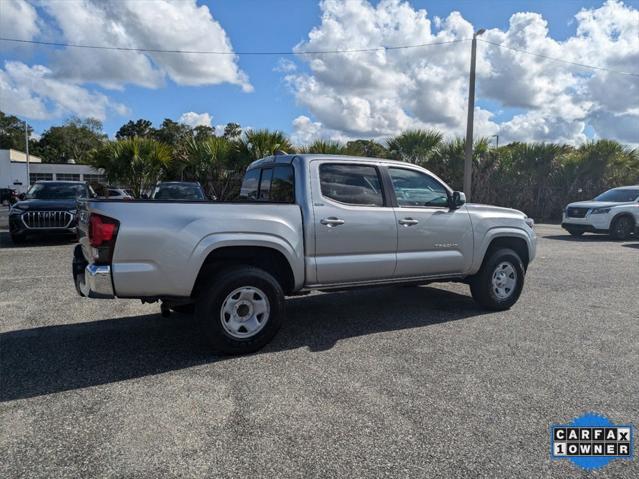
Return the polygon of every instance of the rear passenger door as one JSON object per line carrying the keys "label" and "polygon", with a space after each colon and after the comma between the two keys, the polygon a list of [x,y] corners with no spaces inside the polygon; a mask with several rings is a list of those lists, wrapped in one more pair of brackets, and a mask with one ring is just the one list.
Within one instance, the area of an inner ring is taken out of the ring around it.
{"label": "rear passenger door", "polygon": [[315,161],[311,163],[312,194],[314,215],[315,247],[315,257],[318,283],[323,284],[331,284],[373,280],[393,277],[395,268],[397,240],[397,226],[393,209],[390,205],[388,196],[382,186],[382,179],[378,165],[374,163]]}

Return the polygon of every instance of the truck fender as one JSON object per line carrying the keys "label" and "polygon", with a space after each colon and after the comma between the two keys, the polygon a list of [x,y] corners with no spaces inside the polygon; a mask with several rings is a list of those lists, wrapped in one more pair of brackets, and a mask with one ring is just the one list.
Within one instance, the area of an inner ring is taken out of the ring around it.
{"label": "truck fender", "polygon": [[213,233],[204,237],[195,247],[191,255],[191,263],[188,270],[195,271],[190,288],[192,290],[199,272],[204,262],[211,252],[220,248],[227,247],[249,246],[270,248],[279,252],[286,258],[293,273],[295,290],[299,289],[303,286],[304,280],[304,258],[297,253],[295,247],[281,237],[264,233]]}
{"label": "truck fender", "polygon": [[528,249],[529,261],[532,261],[535,255],[535,245],[533,239],[522,229],[514,227],[496,226],[497,227],[490,228],[479,242],[475,246],[476,254],[473,255],[473,263],[471,269],[471,274],[475,274],[480,269],[487,251],[492,241],[497,238],[504,237],[508,237],[517,238],[525,241]]}

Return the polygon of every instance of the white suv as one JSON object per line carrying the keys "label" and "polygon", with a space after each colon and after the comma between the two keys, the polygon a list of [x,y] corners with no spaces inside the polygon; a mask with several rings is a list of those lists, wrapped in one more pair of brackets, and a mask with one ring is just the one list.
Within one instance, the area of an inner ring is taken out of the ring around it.
{"label": "white suv", "polygon": [[639,223],[639,185],[611,189],[591,200],[571,203],[566,207],[563,214],[562,227],[574,236],[579,236],[585,232],[602,233],[608,233],[613,239],[626,240],[633,232],[637,232]]}

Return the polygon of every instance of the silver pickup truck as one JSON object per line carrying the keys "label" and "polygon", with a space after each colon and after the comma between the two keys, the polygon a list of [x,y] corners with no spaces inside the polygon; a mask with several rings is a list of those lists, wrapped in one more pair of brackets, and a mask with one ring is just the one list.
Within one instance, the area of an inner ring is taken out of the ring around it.
{"label": "silver pickup truck", "polygon": [[466,203],[463,193],[453,192],[440,178],[415,165],[380,159],[326,155],[282,154],[254,161],[246,171],[238,202],[132,201],[88,199],[79,206],[79,242],[73,257],[73,276],[79,294],[94,298],[138,298],[144,301],[161,301],[163,310],[194,311],[215,351],[238,354],[256,351],[273,338],[285,316],[285,296],[314,291],[370,286],[456,281],[469,283],[473,298],[484,307],[499,311],[511,307],[520,297],[527,268],[537,252],[533,221],[520,211]]}

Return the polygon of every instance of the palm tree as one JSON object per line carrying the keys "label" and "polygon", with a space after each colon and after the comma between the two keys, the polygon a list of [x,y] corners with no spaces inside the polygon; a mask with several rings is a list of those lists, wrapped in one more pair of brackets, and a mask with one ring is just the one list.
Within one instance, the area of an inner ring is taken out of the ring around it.
{"label": "palm tree", "polygon": [[441,133],[434,130],[424,130],[417,129],[413,130],[408,130],[397,136],[388,140],[387,145],[391,158],[397,160],[419,165],[426,166],[441,144],[443,137]]}
{"label": "palm tree", "polygon": [[284,134],[279,131],[270,131],[266,129],[248,130],[235,142],[235,153],[236,159],[242,166],[246,167],[251,162],[264,157],[273,155],[276,150],[289,151],[293,151],[293,146]]}
{"label": "palm tree", "polygon": [[208,193],[220,200],[224,200],[234,196],[235,189],[239,184],[240,174],[231,161],[232,143],[224,137],[209,137],[199,141],[193,138],[186,142],[184,150],[183,173],[185,177],[197,180],[204,186]]}
{"label": "palm tree", "polygon": [[107,143],[93,152],[90,158],[90,163],[93,167],[104,169],[107,180],[112,183],[119,183],[130,187],[136,197],[150,190],[160,178],[164,170],[171,162],[171,148],[167,145],[148,138],[135,137]]}
{"label": "palm tree", "polygon": [[298,148],[298,152],[303,153],[310,153],[333,154],[346,154],[347,150],[346,146],[341,143],[337,141],[319,139],[315,141],[309,145],[302,147]]}

